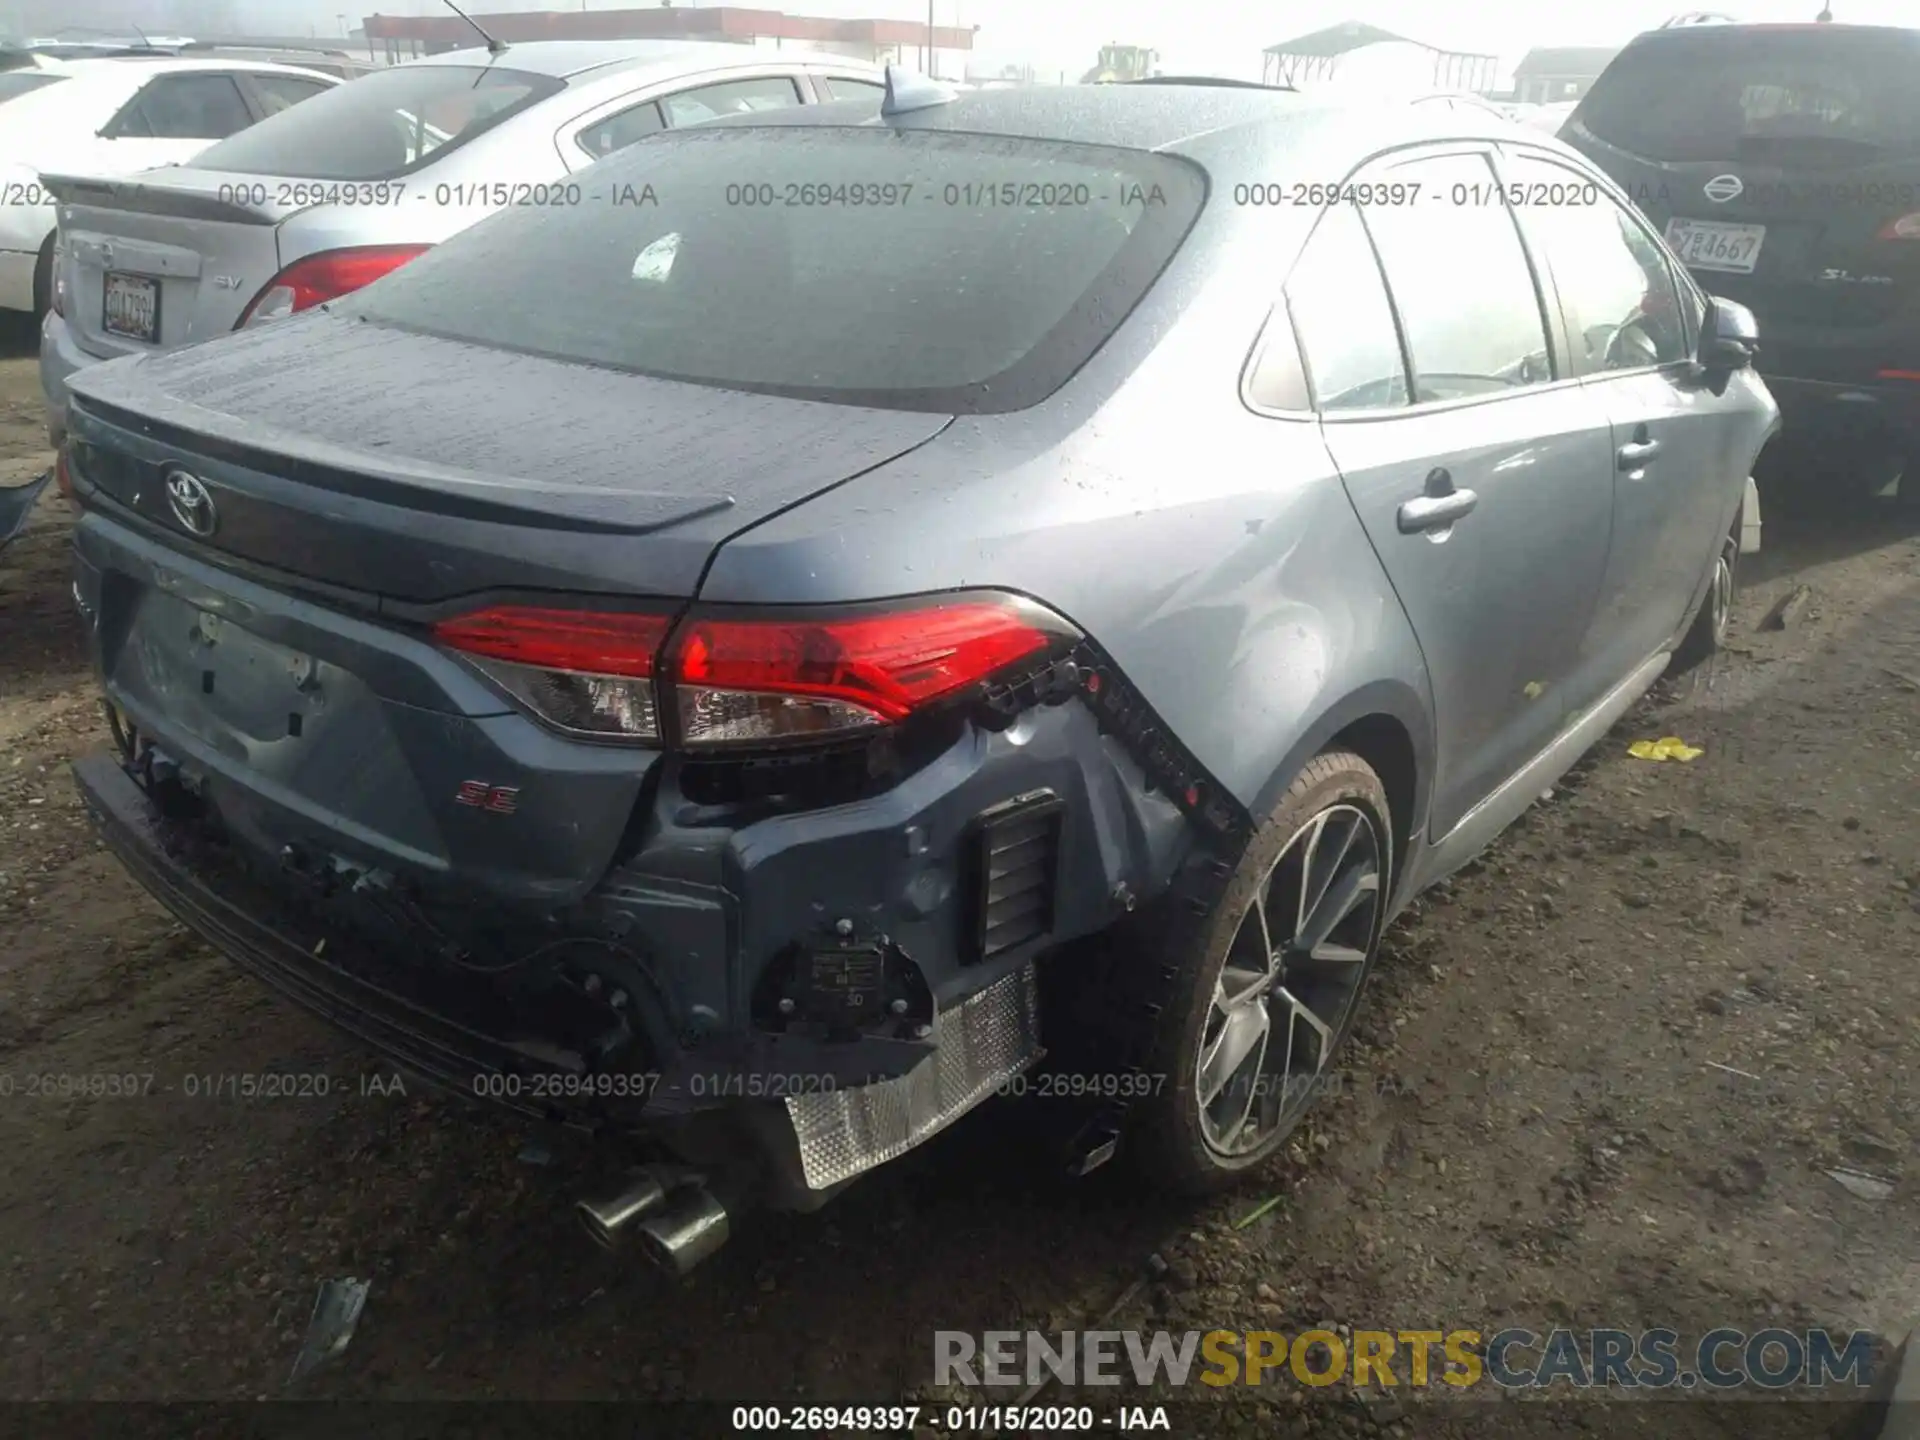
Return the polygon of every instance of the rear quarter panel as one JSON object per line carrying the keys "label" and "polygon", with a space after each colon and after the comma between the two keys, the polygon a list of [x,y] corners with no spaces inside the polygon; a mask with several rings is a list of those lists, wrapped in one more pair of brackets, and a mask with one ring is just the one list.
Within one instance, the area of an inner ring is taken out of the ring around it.
{"label": "rear quarter panel", "polygon": [[1380,570],[1313,420],[1261,417],[1240,400],[1242,370],[1312,214],[1237,216],[1221,192],[1233,177],[1215,170],[1213,201],[1158,286],[1082,372],[1046,402],[1021,413],[960,418],[935,442],[734,537],[718,551],[700,594],[713,602],[832,603],[976,586],[1024,591],[1066,614],[1102,646],[1217,781],[1262,817],[1299,765],[1345,724],[1368,713],[1392,714],[1410,734],[1422,776],[1431,747],[1426,670],[1402,609]]}

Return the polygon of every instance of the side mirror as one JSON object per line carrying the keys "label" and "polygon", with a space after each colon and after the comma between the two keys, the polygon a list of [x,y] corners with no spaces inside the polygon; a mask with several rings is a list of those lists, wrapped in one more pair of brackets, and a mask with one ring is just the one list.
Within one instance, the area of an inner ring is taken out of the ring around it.
{"label": "side mirror", "polygon": [[1709,297],[1701,326],[1696,357],[1696,366],[1707,375],[1724,375],[1751,366],[1759,348],[1758,325],[1752,313],[1745,305],[1718,297]]}

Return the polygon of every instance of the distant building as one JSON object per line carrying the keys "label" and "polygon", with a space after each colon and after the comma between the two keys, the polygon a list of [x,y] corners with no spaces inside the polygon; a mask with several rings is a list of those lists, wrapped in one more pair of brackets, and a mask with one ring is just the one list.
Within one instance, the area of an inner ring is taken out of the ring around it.
{"label": "distant building", "polygon": [[1438,49],[1363,22],[1350,21],[1271,46],[1263,52],[1263,80],[1267,83],[1305,88],[1316,83],[1373,74],[1416,88],[1485,94],[1495,86],[1499,66],[1496,56]]}
{"label": "distant building", "polygon": [[[975,28],[943,26],[931,29],[932,53],[928,54],[929,26],[912,20],[822,18],[730,6],[659,6],[641,9],[485,13],[479,6],[461,6],[492,35],[506,43],[572,39],[645,39],[729,42],[774,49],[816,50],[875,62],[908,64],[929,74],[963,74],[966,57],[973,50]],[[370,48],[384,48],[384,58],[397,61],[478,44],[474,29],[453,14],[401,17],[375,14],[364,19],[364,33]]]}
{"label": "distant building", "polygon": [[1618,52],[1616,47],[1537,48],[1529,51],[1516,68],[1514,78],[1514,99],[1519,102],[1541,104],[1576,101],[1583,96]]}

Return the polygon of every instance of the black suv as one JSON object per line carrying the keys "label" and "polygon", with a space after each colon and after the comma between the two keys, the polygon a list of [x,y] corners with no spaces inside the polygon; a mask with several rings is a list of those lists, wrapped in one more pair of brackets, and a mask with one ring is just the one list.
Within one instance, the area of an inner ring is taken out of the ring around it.
{"label": "black suv", "polygon": [[1793,429],[1838,419],[1853,433],[1886,427],[1914,473],[1920,465],[1920,78],[1920,29],[1814,23],[1697,25],[1650,31],[1617,55],[1559,134],[1601,166],[1637,201],[1708,290],[1746,304],[1759,320],[1762,343],[1758,365]]}

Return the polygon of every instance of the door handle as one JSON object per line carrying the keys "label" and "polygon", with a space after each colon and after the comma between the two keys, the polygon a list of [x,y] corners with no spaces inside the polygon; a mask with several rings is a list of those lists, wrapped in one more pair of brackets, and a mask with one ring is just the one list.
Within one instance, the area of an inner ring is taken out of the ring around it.
{"label": "door handle", "polygon": [[1654,439],[1642,442],[1634,442],[1621,446],[1618,452],[1619,469],[1624,472],[1630,472],[1642,469],[1648,461],[1658,455],[1661,449],[1661,442]]}
{"label": "door handle", "polygon": [[1476,491],[1450,488],[1446,493],[1425,495],[1405,502],[1398,508],[1397,521],[1399,531],[1404,534],[1428,532],[1449,526],[1475,509],[1478,501]]}

